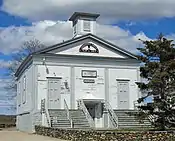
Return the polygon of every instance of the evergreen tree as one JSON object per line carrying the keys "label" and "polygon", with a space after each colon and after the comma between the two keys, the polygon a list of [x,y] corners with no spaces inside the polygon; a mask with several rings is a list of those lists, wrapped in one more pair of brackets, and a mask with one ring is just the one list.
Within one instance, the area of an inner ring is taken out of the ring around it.
{"label": "evergreen tree", "polygon": [[140,76],[147,81],[143,82],[138,82],[137,84],[141,91],[146,91],[146,96],[139,98],[138,103],[142,103],[146,97],[152,96],[154,100],[150,103],[145,104],[147,105],[140,104],[139,109],[139,117],[143,118],[147,117],[152,120],[151,121],[154,126],[161,130],[165,130],[171,127],[175,127],[175,50],[173,42],[173,40],[169,40],[165,38],[161,33],[158,38],[156,40],[148,41],[144,41],[140,40],[143,42],[144,46],[143,48],[137,48],[140,52],[140,54],[138,58],[142,63],[143,64],[140,68]]}

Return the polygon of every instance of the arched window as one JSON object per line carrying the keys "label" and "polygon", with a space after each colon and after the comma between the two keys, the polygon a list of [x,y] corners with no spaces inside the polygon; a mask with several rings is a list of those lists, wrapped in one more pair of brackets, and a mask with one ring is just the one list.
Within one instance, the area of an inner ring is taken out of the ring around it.
{"label": "arched window", "polygon": [[79,52],[84,52],[95,53],[99,53],[99,50],[98,49],[94,44],[90,43],[86,43],[84,44],[80,47]]}

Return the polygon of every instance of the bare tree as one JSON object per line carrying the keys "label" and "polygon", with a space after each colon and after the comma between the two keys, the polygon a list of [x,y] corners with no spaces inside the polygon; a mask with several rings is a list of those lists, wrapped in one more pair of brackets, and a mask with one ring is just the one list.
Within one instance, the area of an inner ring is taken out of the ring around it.
{"label": "bare tree", "polygon": [[13,99],[15,96],[16,98],[16,91],[17,87],[16,86],[15,73],[18,68],[22,62],[23,62],[26,57],[39,49],[45,47],[39,40],[35,39],[31,39],[31,40],[23,42],[23,43],[20,50],[16,53],[12,55],[12,59],[13,58],[10,65],[7,69],[8,71],[7,70],[7,75],[10,79],[10,83],[7,85],[6,89],[7,89],[10,96],[9,97]]}

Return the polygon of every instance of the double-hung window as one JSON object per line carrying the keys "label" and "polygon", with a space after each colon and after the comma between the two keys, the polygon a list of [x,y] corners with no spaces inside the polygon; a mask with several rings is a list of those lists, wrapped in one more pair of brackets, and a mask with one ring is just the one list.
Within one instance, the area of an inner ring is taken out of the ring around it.
{"label": "double-hung window", "polygon": [[24,76],[23,81],[23,94],[22,99],[24,105],[26,102],[26,76]]}
{"label": "double-hung window", "polygon": [[90,32],[91,30],[91,21],[89,20],[84,20],[83,23],[83,27],[84,31]]}

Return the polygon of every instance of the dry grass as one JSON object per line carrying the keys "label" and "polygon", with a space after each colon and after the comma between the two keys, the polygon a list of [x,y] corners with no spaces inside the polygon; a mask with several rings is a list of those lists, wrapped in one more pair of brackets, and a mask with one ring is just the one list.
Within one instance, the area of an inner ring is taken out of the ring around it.
{"label": "dry grass", "polygon": [[16,116],[6,115],[0,115],[0,128],[3,128],[14,127],[16,123]]}

